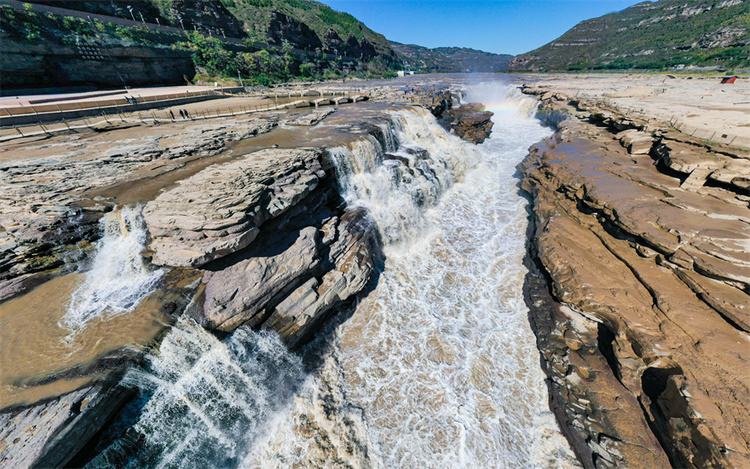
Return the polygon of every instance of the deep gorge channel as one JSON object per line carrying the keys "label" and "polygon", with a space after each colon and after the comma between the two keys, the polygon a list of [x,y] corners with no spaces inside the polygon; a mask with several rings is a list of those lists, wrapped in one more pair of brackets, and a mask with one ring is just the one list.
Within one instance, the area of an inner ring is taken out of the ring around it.
{"label": "deep gorge channel", "polygon": [[[173,217],[172,226],[184,222],[178,204],[164,192],[153,202],[114,208],[100,224],[103,232],[80,271],[51,281],[65,284],[52,294],[64,296],[44,323],[57,328],[43,340],[62,340],[77,353],[108,331],[107,321],[142,330],[84,358],[86,372],[60,372],[72,366],[67,362],[37,367],[75,388],[90,379],[91,393],[70,400],[79,411],[116,387],[118,412],[100,415],[99,429],[82,431],[91,439],[83,449],[61,443],[51,454],[49,444],[36,455],[34,465],[51,460],[92,467],[501,467],[530,468],[577,467],[577,462],[548,408],[548,397],[523,296],[527,201],[520,195],[516,168],[533,144],[553,134],[534,117],[537,103],[503,82],[469,86],[464,101],[484,103],[493,114],[494,130],[484,144],[472,145],[445,131],[424,108],[373,106],[366,124],[345,126],[341,117],[309,144],[326,148],[290,158],[288,168],[306,168],[302,177],[293,169],[269,179],[254,211],[235,225],[212,228],[220,240],[187,236],[187,227],[178,235],[152,220]],[[108,368],[100,363],[107,356],[134,363],[98,382]],[[41,287],[0,306],[21,308]],[[5,416],[15,422],[36,412],[22,406]],[[189,197],[192,184],[207,179],[190,179],[178,185],[179,197]],[[7,389],[38,379],[19,372]],[[238,142],[238,148],[271,139],[272,133]],[[257,293],[265,281],[275,281],[275,291]],[[129,341],[142,343],[127,353],[116,352]],[[260,166],[238,168],[257,176]],[[143,304],[155,304],[156,311],[143,312]],[[175,282],[168,294],[160,290],[168,282]],[[335,134],[336,145],[321,144]],[[252,285],[250,293],[235,285]]]}

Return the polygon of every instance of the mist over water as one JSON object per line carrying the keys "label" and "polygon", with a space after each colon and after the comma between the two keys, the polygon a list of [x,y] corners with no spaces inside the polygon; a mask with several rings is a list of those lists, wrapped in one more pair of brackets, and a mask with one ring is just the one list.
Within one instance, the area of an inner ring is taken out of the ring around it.
{"label": "mist over water", "polygon": [[[473,146],[444,131],[424,109],[406,109],[392,113],[392,124],[381,124],[378,137],[368,136],[347,146],[330,149],[344,199],[350,207],[366,207],[380,231],[387,262],[374,290],[361,300],[350,318],[338,325],[333,323],[300,353],[314,359],[306,370],[299,355],[288,352],[275,335],[242,328],[221,340],[189,321],[181,320],[149,357],[147,367],[130,373],[125,382],[141,390],[141,398],[120,418],[124,433],[109,435],[111,442],[87,467],[245,467],[249,468],[380,467],[469,467],[558,468],[578,467],[547,406],[547,394],[522,294],[526,216],[524,199],[519,196],[515,168],[532,144],[552,133],[532,118],[535,104],[513,89],[495,82],[469,89],[466,100],[484,102],[496,114],[493,135],[483,145]],[[97,315],[108,308],[86,307],[78,309]]]}

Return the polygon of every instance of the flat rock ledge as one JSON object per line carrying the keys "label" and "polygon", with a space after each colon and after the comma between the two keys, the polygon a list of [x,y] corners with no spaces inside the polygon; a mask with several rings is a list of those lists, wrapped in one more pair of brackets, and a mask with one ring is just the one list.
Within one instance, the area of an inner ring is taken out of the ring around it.
{"label": "flat rock ledge", "polygon": [[17,158],[0,163],[0,301],[19,295],[50,278],[75,269],[77,262],[84,257],[100,234],[99,219],[116,204],[104,198],[91,199],[86,193],[123,182],[162,175],[183,167],[186,160],[214,156],[226,151],[228,142],[246,139],[270,131],[278,125],[278,117],[253,117],[227,121],[181,126],[164,126],[158,135],[147,132],[144,136],[117,140],[95,139],[80,135],[61,137],[34,146],[33,151],[46,152],[48,156],[29,158]]}
{"label": "flat rock ledge", "polygon": [[7,409],[0,413],[0,467],[9,469],[31,467],[40,468],[65,467],[87,441],[91,439],[111,417],[119,411],[134,395],[136,391],[118,385],[116,379],[110,379],[34,405],[16,409]]}
{"label": "flat rock ledge", "polygon": [[548,91],[531,90],[542,95],[544,117],[559,124],[555,136],[533,147],[519,169],[523,175],[523,189],[531,195],[533,206],[525,290],[532,328],[535,332],[550,393],[550,406],[585,468],[663,468],[748,467],[750,455],[750,258],[747,244],[750,237],[750,207],[743,179],[750,156],[719,148],[648,122],[619,114],[616,110]]}
{"label": "flat rock ledge", "polygon": [[244,248],[254,240],[264,222],[282,214],[312,192],[326,175],[321,165],[322,149],[268,149],[243,156],[239,160],[207,169],[181,182],[178,187],[162,194],[145,206],[143,213],[152,237],[150,249],[154,251],[153,262],[158,265],[197,267]]}

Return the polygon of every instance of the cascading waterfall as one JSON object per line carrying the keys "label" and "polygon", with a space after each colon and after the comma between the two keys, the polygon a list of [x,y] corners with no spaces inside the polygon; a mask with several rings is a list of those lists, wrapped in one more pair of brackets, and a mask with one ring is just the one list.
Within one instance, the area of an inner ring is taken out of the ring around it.
{"label": "cascading waterfall", "polygon": [[247,450],[268,430],[270,420],[279,415],[279,410],[293,397],[303,378],[302,365],[299,357],[288,352],[277,334],[240,328],[223,341],[218,339],[191,320],[182,318],[170,331],[155,352],[148,356],[149,362],[145,370],[130,372],[123,382],[139,389],[143,397],[130,406],[141,409],[125,409],[125,415],[130,411],[138,414],[137,421],[123,434],[85,467],[91,468],[225,468],[238,466]]}
{"label": "cascading waterfall", "polygon": [[101,219],[103,237],[97,242],[94,256],[89,270],[85,275],[85,280],[73,294],[66,314],[62,320],[62,324],[75,332],[81,328],[91,319],[105,315],[112,316],[131,311],[153,290],[164,273],[163,269],[152,269],[146,263],[142,255],[147,239],[147,229],[141,215],[141,207],[125,207],[117,211],[110,212]]}
{"label": "cascading waterfall", "polygon": [[349,207],[366,207],[377,224],[386,246],[394,249],[400,246],[409,246],[418,240],[429,228],[423,213],[426,208],[434,205],[442,194],[456,181],[461,179],[466,171],[477,164],[481,157],[475,149],[466,145],[437,125],[434,117],[424,109],[418,108],[393,112],[393,128],[386,126],[381,127],[384,144],[370,134],[347,145],[329,149],[329,156],[334,163],[342,194]]}
{"label": "cascading waterfall", "polygon": [[141,397],[120,417],[128,429],[118,434],[115,425],[107,441],[113,441],[87,467],[245,467],[249,468],[322,467],[468,467],[569,468],[577,464],[547,407],[547,395],[522,295],[526,219],[525,202],[519,195],[514,170],[531,144],[551,134],[528,115],[534,103],[495,83],[481,91],[498,101],[487,106],[495,113],[495,133],[482,146],[469,145],[442,129],[428,112],[420,108],[394,111],[391,124],[380,126],[377,138],[371,135],[330,151],[344,199],[350,207],[366,207],[378,225],[388,260],[375,288],[360,302],[351,318],[310,344],[303,351],[318,357],[316,370],[306,376],[299,356],[289,353],[275,335],[240,328],[222,341],[188,320],[180,320],[150,356],[146,369],[128,374],[127,382],[141,390]]}
{"label": "cascading waterfall", "polygon": [[[526,220],[525,201],[518,194],[515,166],[526,156],[528,146],[552,133],[531,117],[535,103],[509,88],[495,84],[468,91],[468,100],[488,103],[496,124],[492,137],[479,147],[467,144],[444,131],[423,110],[395,112],[395,128],[400,146],[395,164],[385,154],[381,166],[350,174],[342,189],[347,203],[368,208],[384,236],[387,259],[375,290],[362,300],[353,316],[336,330],[332,351],[323,352],[327,365],[315,377],[317,388],[299,397],[288,419],[265,444],[254,449],[246,467],[283,468],[290,461],[297,467],[442,467],[570,468],[579,466],[547,407],[547,394],[522,294]],[[346,163],[366,156],[354,146],[331,150],[339,172],[366,165]],[[330,441],[324,450],[309,439]],[[420,172],[414,169],[420,158],[428,166]],[[299,431],[302,423],[316,431]]]}

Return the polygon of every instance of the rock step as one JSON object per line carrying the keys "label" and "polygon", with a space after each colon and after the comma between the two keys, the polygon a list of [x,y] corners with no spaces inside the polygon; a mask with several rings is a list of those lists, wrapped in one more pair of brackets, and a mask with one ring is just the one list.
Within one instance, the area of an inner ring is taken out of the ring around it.
{"label": "rock step", "polygon": [[707,178],[713,171],[713,169],[698,167],[691,172],[690,175],[680,186],[682,189],[691,190],[696,190],[701,188],[705,183]]}

